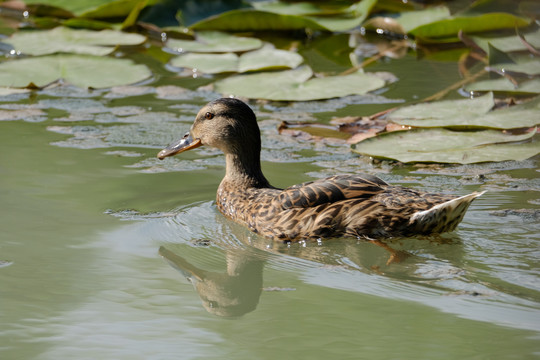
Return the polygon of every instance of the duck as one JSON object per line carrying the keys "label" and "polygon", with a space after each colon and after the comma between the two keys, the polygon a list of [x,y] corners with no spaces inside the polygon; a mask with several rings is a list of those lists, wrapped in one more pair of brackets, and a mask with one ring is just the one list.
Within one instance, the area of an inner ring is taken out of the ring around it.
{"label": "duck", "polygon": [[271,239],[292,242],[327,238],[348,237],[373,239],[436,234],[453,231],[462,220],[472,201],[484,192],[476,192],[463,196],[426,192],[406,187],[389,184],[378,177],[368,174],[344,174],[302,183],[282,189],[272,186],[261,171],[261,135],[255,113],[246,103],[236,98],[220,98],[206,104],[198,113],[189,131],[181,138],[160,151],[157,156],[160,160],[204,145],[221,150],[225,155],[225,174],[217,190],[216,201],[217,209],[226,217],[249,228],[252,232]]}

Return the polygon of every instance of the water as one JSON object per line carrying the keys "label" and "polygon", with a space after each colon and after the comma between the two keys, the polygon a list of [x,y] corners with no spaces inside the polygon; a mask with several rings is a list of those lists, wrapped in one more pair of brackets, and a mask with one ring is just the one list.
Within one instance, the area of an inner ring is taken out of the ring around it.
{"label": "water", "polygon": [[[59,89],[0,103],[4,107],[37,107],[45,113],[34,121],[0,121],[0,359],[290,359],[392,359],[520,359],[540,357],[540,248],[538,159],[517,163],[438,167],[394,166],[373,163],[350,154],[346,147],[300,141],[277,134],[276,127],[282,117],[310,117],[325,121],[335,114],[377,111],[382,105],[337,105],[333,102],[287,106],[256,105],[263,133],[263,169],[273,184],[281,187],[338,172],[370,172],[388,181],[430,190],[464,194],[477,190],[489,191],[473,203],[458,231],[439,237],[388,240],[381,244],[349,239],[282,245],[257,237],[219,215],[212,200],[223,173],[223,158],[218,152],[202,148],[161,162],[154,158],[159,148],[186,130],[198,107],[216,94],[192,92],[188,100],[161,99],[153,93],[115,97],[113,91],[90,93]],[[383,96],[399,99],[398,89],[390,88]],[[426,83],[417,96],[433,93]],[[448,64],[441,64],[436,73],[447,74]]]}

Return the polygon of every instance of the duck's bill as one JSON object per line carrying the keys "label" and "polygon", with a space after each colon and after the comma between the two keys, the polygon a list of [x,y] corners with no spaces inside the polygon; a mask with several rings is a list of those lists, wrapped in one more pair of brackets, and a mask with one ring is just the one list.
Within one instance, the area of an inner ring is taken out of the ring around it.
{"label": "duck's bill", "polygon": [[183,138],[179,140],[172,143],[164,149],[159,152],[157,156],[161,161],[166,157],[175,155],[182,152],[201,146],[202,144],[200,139],[193,139],[189,133],[186,133]]}

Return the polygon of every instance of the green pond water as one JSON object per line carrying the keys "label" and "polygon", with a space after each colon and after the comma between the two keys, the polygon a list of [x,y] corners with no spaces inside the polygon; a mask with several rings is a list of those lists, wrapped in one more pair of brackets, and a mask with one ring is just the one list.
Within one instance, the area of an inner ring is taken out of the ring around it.
{"label": "green pond water", "polygon": [[[154,157],[160,148],[186,131],[199,107],[217,94],[189,91],[180,94],[157,86],[169,84],[195,87],[205,79],[176,79],[165,73],[136,96],[123,90],[84,91],[69,87],[40,91],[28,96],[1,98],[2,109],[38,109],[43,113],[0,123],[0,359],[540,359],[540,245],[538,160],[464,166],[410,166],[375,163],[352,154],[347,146],[302,141],[276,133],[280,120],[315,119],[327,123],[332,116],[365,115],[393,106],[392,101],[426,97],[458,79],[456,63],[406,57],[398,61],[376,64],[369,70],[390,71],[401,79],[399,86],[392,85],[377,94],[385,98],[354,98],[295,104],[252,104],[259,116],[263,139],[263,169],[273,184],[282,187],[330,174],[364,172],[378,175],[389,182],[436,191],[460,194],[487,189],[487,193],[475,201],[456,232],[437,237],[386,240],[382,245],[348,238],[285,246],[258,237],[221,216],[214,205],[215,191],[224,173],[224,158],[216,150],[201,148],[161,162]],[[320,70],[337,66],[312,51],[311,65]]]}

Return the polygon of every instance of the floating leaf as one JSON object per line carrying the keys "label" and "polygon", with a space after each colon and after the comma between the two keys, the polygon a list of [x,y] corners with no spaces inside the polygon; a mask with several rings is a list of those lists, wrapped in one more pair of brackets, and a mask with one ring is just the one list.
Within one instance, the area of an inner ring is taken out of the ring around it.
{"label": "floating leaf", "polygon": [[131,12],[135,8],[143,7],[157,3],[157,0],[147,0],[143,1],[139,0],[117,0],[115,1],[107,1],[101,5],[83,12],[80,16],[86,18],[100,19],[113,18],[126,18]]}
{"label": "floating leaf", "polygon": [[414,35],[416,38],[427,39],[451,37],[455,38],[460,30],[466,33],[471,33],[503,29],[512,29],[516,27],[522,27],[526,26],[531,22],[527,19],[510,14],[504,13],[487,13],[476,16],[459,16],[440,20],[423,25],[410,30],[410,34]]}
{"label": "floating leaf", "polygon": [[504,129],[508,129],[530,127],[540,124],[540,118],[537,113],[540,109],[540,96],[534,99],[517,105],[497,110],[489,111],[494,105],[492,93],[475,99],[454,100],[444,101],[414,105],[399,109],[388,116],[388,120],[401,125],[417,127],[444,127],[461,128],[478,127]]}
{"label": "floating leaf", "polygon": [[540,124],[540,95],[538,97],[523,103],[498,110],[492,111],[478,118],[471,121],[471,123],[481,126],[496,128],[507,129],[526,127],[531,127]]}
{"label": "floating leaf", "polygon": [[213,54],[188,53],[176,57],[171,60],[171,65],[178,67],[187,67],[205,73],[211,74],[227,72],[236,72],[238,69],[238,57],[235,53]]}
{"label": "floating leaf", "polygon": [[85,12],[111,2],[110,0],[79,0],[75,1],[59,0],[25,0],[24,3],[29,4],[45,4],[57,7],[62,8],[73,13],[78,16]]}
{"label": "floating leaf", "polygon": [[212,74],[226,72],[246,72],[250,71],[287,68],[295,68],[303,62],[303,57],[296,53],[288,51],[275,49],[271,46],[266,46],[261,49],[245,53],[239,57],[235,53],[215,54],[205,54],[189,53],[176,57],[171,61],[171,65],[178,67],[188,67],[206,73]]}
{"label": "floating leaf", "polygon": [[485,114],[495,105],[492,93],[473,99],[451,100],[428,103],[424,103],[403,107],[389,114],[387,119],[398,124],[419,127],[431,127],[457,125],[460,126],[466,126],[469,120]]}
{"label": "floating leaf", "polygon": [[78,29],[96,30],[104,30],[109,29],[109,30],[113,28],[112,24],[107,22],[90,19],[82,18],[71,18],[63,21],[62,25],[66,27]]}
{"label": "floating leaf", "polygon": [[285,68],[295,68],[303,62],[303,57],[297,53],[290,51],[276,49],[271,46],[266,46],[258,50],[249,52],[248,52],[240,56],[238,68],[238,72],[245,72],[257,70],[263,70]]}
{"label": "floating leaf", "polygon": [[263,11],[271,12],[279,14],[288,15],[312,15],[324,13],[324,10],[314,4],[306,2],[294,3],[289,3],[278,1],[277,2],[271,1],[252,2],[253,7],[258,10]]}
{"label": "floating leaf", "polygon": [[135,4],[132,5],[129,9],[129,15],[126,17],[121,26],[122,30],[127,29],[135,25],[140,15],[141,11],[151,3],[155,3],[157,1],[141,0],[137,0]]}
{"label": "floating leaf", "polygon": [[517,135],[511,135],[500,131],[490,130],[461,132],[437,128],[435,129],[419,129],[386,133],[375,137],[369,138],[357,144],[352,146],[353,151],[365,155],[381,158],[393,159],[403,162],[423,162],[456,163],[465,164],[483,162],[514,160],[521,161],[540,153],[540,142],[516,143],[530,139],[536,133],[534,132]]}
{"label": "floating leaf", "polygon": [[363,0],[350,6],[343,16],[314,16],[306,17],[312,20],[323,26],[329,30],[335,32],[341,32],[349,30],[359,26],[362,24],[369,14],[371,10],[377,2],[377,0]]}
{"label": "floating leaf", "polygon": [[315,30],[320,30],[327,31],[328,29],[315,21],[305,17],[294,15],[284,15],[266,11],[262,11],[251,9],[242,9],[225,12],[219,15],[208,18],[191,25],[191,29],[196,30],[210,30],[233,31],[273,31],[296,30],[303,30],[307,28]]}
{"label": "floating leaf", "polygon": [[82,87],[103,88],[134,83],[141,81],[151,76],[149,69],[145,65],[134,64],[131,60],[106,57],[71,55],[52,55],[47,56],[13,60],[0,63],[0,86],[23,87],[33,84],[41,87],[59,79],[63,79],[70,83]]}
{"label": "floating leaf", "polygon": [[119,45],[138,45],[143,43],[146,39],[143,35],[125,33],[112,30],[95,31],[85,30],[78,30],[62,27],[58,27],[51,30],[37,31],[26,31],[15,33],[9,38],[2,41],[9,44],[17,50],[25,54],[37,56],[58,53],[70,53],[96,55],[107,55],[114,51],[114,46]]}
{"label": "floating leaf", "polygon": [[49,5],[41,3],[31,4],[26,1],[26,9],[35,17],[63,18],[68,19],[66,18],[71,18],[75,16],[73,13],[57,6]]}
{"label": "floating leaf", "polygon": [[537,78],[525,81],[520,82],[517,86],[509,80],[505,78],[498,79],[479,81],[465,86],[465,91],[490,91],[499,92],[522,93],[527,93],[540,94],[540,79]]}
{"label": "floating leaf", "polygon": [[215,83],[216,90],[220,93],[237,96],[270,100],[299,101],[326,99],[357,94],[364,94],[370,91],[384,86],[384,80],[372,74],[357,73],[343,76],[332,76],[321,78],[311,78],[313,74],[311,69],[307,66],[302,66],[294,70],[233,76],[219,81]]}
{"label": "floating leaf", "polygon": [[403,28],[406,34],[412,30],[419,27],[424,25],[433,23],[440,20],[450,17],[450,13],[449,9],[445,6],[434,6],[424,10],[403,12],[395,19]]}
{"label": "floating leaf", "polygon": [[[471,39],[481,48],[487,53],[488,51],[489,44],[504,52],[525,51],[527,50],[527,47],[521,39],[515,35],[510,36],[497,37],[491,36],[470,36]],[[523,36],[528,43],[537,48],[540,48],[540,28],[535,31],[523,34]]]}
{"label": "floating leaf", "polygon": [[540,75],[540,61],[536,60],[532,60],[525,62],[514,63],[502,64],[496,64],[489,67],[493,69],[498,69],[501,73],[509,72],[520,73],[530,75]]}
{"label": "floating leaf", "polygon": [[239,52],[248,51],[260,48],[263,44],[261,40],[255,38],[241,37],[227,34],[222,32],[212,31],[202,31],[197,33],[196,41],[173,39],[168,40],[166,46],[180,52]]}

